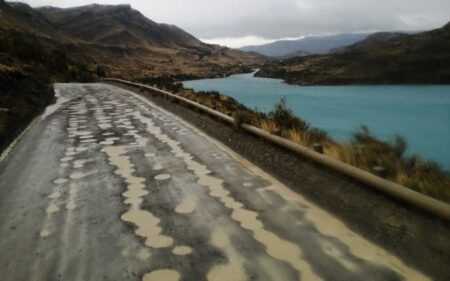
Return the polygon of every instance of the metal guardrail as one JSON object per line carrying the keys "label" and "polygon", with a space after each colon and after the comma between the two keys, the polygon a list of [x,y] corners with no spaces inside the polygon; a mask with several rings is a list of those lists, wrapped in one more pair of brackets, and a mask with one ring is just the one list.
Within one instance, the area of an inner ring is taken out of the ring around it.
{"label": "metal guardrail", "polygon": [[[401,185],[385,179],[353,166],[340,161],[288,140],[251,125],[246,124],[242,124],[241,128],[246,131],[280,146],[329,168],[381,191],[430,213],[450,221],[450,205],[417,192]],[[234,118],[205,106],[174,94],[154,87],[119,79],[107,78],[102,81],[117,82],[150,90],[156,92],[184,103],[196,108],[220,119],[230,124],[234,124]]]}

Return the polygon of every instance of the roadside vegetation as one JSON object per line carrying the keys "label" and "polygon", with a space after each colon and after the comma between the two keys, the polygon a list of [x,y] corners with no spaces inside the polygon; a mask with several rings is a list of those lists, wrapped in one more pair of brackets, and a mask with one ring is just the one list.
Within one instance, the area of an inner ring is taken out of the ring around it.
{"label": "roadside vegetation", "polygon": [[263,112],[257,109],[250,109],[242,105],[232,98],[222,95],[217,92],[196,92],[190,89],[183,89],[177,85],[165,88],[171,90],[179,95],[234,117],[237,129],[242,123],[250,124],[310,148],[318,145],[323,147],[324,154],[400,184],[419,192],[450,204],[450,173],[432,161],[427,161],[416,155],[406,155],[407,143],[403,137],[395,136],[392,141],[384,141],[375,137],[366,126],[361,126],[353,135],[350,142],[346,143],[337,142],[327,135],[325,131],[315,128],[294,114],[287,104],[286,99],[281,99],[269,112]]}
{"label": "roadside vegetation", "polygon": [[54,98],[53,91],[48,83],[38,74],[29,69],[21,69],[9,68],[0,63],[0,152],[4,150],[9,144],[22,130],[26,128],[33,118],[43,111],[47,105],[51,103]]}

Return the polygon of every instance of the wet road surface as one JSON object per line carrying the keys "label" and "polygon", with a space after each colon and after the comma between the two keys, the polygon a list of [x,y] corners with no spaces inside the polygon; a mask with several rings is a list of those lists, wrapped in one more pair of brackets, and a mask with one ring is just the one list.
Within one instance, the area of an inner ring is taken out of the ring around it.
{"label": "wet road surface", "polygon": [[29,130],[0,164],[0,275],[3,280],[141,280],[149,281],[199,280],[429,280],[425,276],[382,249],[349,230],[343,223],[283,185],[275,179],[178,118],[131,92],[105,84],[56,84],[55,88],[62,103],[51,107],[46,117]]}

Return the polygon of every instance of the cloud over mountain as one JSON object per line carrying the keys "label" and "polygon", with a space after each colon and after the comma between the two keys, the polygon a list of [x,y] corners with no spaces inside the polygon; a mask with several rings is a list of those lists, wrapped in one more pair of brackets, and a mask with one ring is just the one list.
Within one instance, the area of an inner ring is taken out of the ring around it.
{"label": "cloud over mountain", "polygon": [[[232,0],[222,1],[200,0],[154,0],[150,1],[142,0],[98,0],[94,2],[114,4],[127,2],[148,17],[158,22],[169,22],[177,25],[198,37],[207,39],[216,38],[231,38],[249,36],[268,39],[276,39],[288,37],[296,37],[313,34],[317,35],[367,31],[414,30],[427,30],[441,26],[450,20],[450,1],[446,0],[330,0]],[[33,6],[46,5],[62,6],[66,7],[91,3],[93,0],[25,0]]]}

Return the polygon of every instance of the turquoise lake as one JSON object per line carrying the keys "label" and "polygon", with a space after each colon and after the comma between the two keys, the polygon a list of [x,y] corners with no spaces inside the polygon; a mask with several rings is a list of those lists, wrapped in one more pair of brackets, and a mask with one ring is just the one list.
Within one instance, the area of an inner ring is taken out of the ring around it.
{"label": "turquoise lake", "polygon": [[283,97],[287,98],[287,103],[297,115],[310,123],[312,127],[316,127],[327,131],[330,136],[337,140],[346,141],[350,140],[352,133],[362,125],[367,125],[373,134],[384,140],[392,140],[396,134],[403,136],[408,142],[408,155],[417,154],[428,160],[434,160],[446,169],[450,171],[450,85],[441,85],[357,86],[303,86],[289,85],[278,79],[257,78],[250,74],[240,74],[224,78],[184,81],[184,86],[200,91],[216,91],[232,97],[248,107],[266,111]]}

